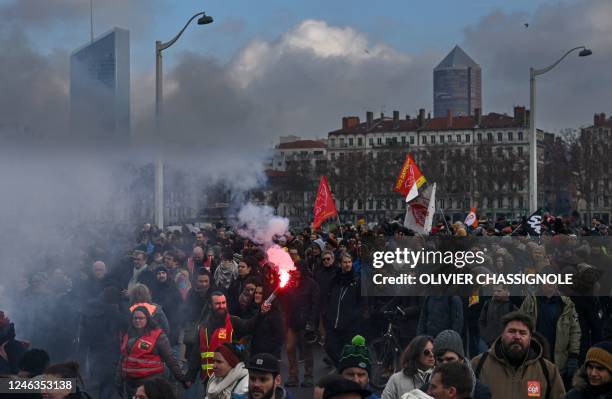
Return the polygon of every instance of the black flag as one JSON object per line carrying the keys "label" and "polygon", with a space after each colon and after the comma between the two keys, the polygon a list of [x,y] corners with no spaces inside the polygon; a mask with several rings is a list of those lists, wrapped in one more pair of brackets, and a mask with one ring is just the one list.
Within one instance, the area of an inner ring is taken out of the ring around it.
{"label": "black flag", "polygon": [[543,213],[541,208],[528,217],[524,225],[524,228],[527,233],[532,236],[540,236],[542,231],[542,215]]}

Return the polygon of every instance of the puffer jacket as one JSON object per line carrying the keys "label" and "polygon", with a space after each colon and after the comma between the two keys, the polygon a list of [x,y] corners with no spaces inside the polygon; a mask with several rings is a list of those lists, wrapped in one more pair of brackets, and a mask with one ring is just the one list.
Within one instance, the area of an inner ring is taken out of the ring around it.
{"label": "puffer jacket", "polygon": [[[505,358],[502,352],[502,345],[500,336],[486,353],[488,354],[479,371],[478,368],[479,363],[484,354],[477,355],[470,363],[480,382],[489,386],[492,398],[509,399],[521,399],[532,397],[539,393],[541,399],[547,398],[547,391],[551,390],[548,397],[552,399],[562,398],[565,393],[565,389],[558,369],[553,363],[545,359],[541,360],[543,351],[541,345],[536,341],[532,339],[527,359],[517,368],[513,367]],[[548,379],[541,365],[546,367]]]}
{"label": "puffer jacket", "polygon": [[417,389],[428,385],[433,369],[426,370],[418,370],[416,374],[412,376],[409,376],[402,370],[392,375],[389,379],[381,395],[381,399],[400,399],[402,395],[414,389]]}
{"label": "puffer jacket", "polygon": [[[554,362],[560,371],[565,367],[570,356],[578,358],[580,351],[580,343],[581,333],[580,326],[575,306],[569,297],[560,296],[564,306],[560,316],[557,322],[556,337],[556,341],[554,344]],[[535,326],[537,325],[538,311],[538,298],[530,294],[523,302],[520,310],[528,314],[533,317]]]}
{"label": "puffer jacket", "polygon": [[587,378],[585,366],[583,365],[573,378],[573,388],[565,395],[563,399],[612,399],[612,383],[609,383],[604,386],[596,387],[590,385]]}

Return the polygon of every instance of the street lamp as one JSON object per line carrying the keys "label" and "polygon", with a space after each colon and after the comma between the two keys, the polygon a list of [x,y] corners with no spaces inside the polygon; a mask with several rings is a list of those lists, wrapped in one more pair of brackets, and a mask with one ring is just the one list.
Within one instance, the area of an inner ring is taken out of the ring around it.
{"label": "street lamp", "polygon": [[530,136],[529,191],[529,204],[530,212],[532,213],[536,212],[538,208],[537,203],[537,130],[535,126],[535,109],[536,105],[535,96],[535,80],[536,76],[542,75],[556,67],[559,63],[571,53],[577,50],[582,50],[578,53],[581,58],[592,54],[591,50],[584,46],[578,46],[568,51],[559,59],[551,65],[545,68],[539,69],[530,68],[530,122],[529,120]]}
{"label": "street lamp", "polygon": [[[155,99],[156,123],[156,128],[159,133],[162,111],[163,100],[162,59],[162,51],[173,45],[180,37],[189,25],[194,19],[198,18],[197,25],[205,25],[213,22],[213,18],[204,12],[200,12],[192,16],[174,38],[166,42],[156,41],[156,95]],[[156,155],[155,174],[155,223],[162,230],[164,226],[164,174],[163,176],[164,164],[161,151]]]}

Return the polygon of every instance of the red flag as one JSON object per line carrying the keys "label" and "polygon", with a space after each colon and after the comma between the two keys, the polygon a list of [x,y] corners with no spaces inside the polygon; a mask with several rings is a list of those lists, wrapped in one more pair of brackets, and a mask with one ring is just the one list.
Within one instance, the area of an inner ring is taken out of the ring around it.
{"label": "red flag", "polygon": [[313,227],[316,229],[326,220],[337,215],[337,211],[335,205],[327,179],[324,175],[321,179],[317,195],[314,206],[314,218]]}
{"label": "red flag", "polygon": [[471,208],[471,210],[467,216],[464,223],[466,224],[466,226],[475,228],[478,227],[478,221],[476,215],[476,208]]}
{"label": "red flag", "polygon": [[[427,181],[410,154],[408,154],[400,172],[394,187],[394,191],[400,193],[407,198],[406,201],[408,202],[413,199],[418,195],[418,189]],[[409,197],[406,196],[410,193]]]}

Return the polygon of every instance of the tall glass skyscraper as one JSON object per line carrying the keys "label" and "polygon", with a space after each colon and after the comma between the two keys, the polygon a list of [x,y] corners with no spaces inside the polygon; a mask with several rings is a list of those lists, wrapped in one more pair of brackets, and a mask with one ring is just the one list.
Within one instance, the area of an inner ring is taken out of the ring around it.
{"label": "tall glass skyscraper", "polygon": [[459,46],[455,46],[451,52],[442,60],[434,70],[434,117],[442,117],[447,115],[449,109],[453,116],[462,116],[473,115],[476,108],[482,109],[481,78],[481,69],[479,65],[462,50]]}
{"label": "tall glass skyscraper", "polygon": [[73,137],[77,140],[112,143],[116,142],[123,143],[128,141],[130,130],[130,55],[129,30],[115,28],[71,53],[70,92],[71,118],[71,128]]}

